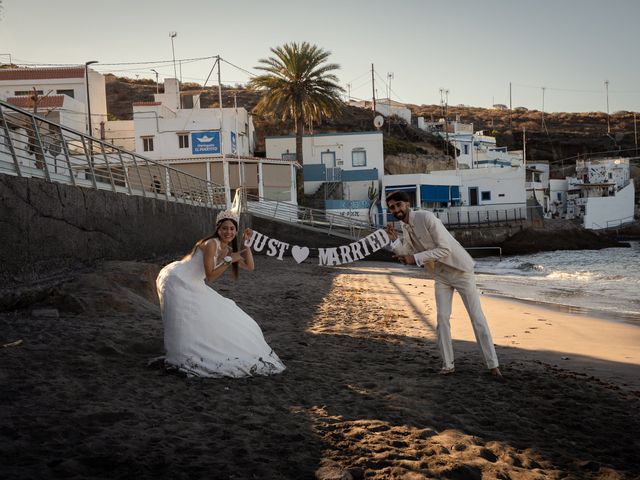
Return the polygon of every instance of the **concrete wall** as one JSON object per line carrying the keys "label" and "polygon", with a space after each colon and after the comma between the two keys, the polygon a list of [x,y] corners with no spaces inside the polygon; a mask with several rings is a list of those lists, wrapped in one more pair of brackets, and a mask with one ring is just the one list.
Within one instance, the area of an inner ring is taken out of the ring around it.
{"label": "concrete wall", "polygon": [[212,233],[215,211],[203,208],[99,190],[79,188],[37,179],[0,175],[0,281],[5,286],[11,286],[8,282],[21,280],[25,276],[31,279],[45,277],[57,269],[77,266],[99,260],[137,260],[187,252],[196,240]]}

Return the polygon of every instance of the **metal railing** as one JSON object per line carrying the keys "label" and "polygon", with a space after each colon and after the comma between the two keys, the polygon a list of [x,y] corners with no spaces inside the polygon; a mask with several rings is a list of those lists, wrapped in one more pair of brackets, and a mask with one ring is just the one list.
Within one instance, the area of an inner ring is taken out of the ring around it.
{"label": "metal railing", "polygon": [[67,127],[59,125],[31,112],[0,101],[0,173],[26,177],[42,178],[48,181],[89,188],[98,189],[212,208],[226,208],[225,188],[221,186],[144,157]]}
{"label": "metal railing", "polygon": [[349,217],[330,213],[324,210],[302,207],[288,202],[274,201],[245,193],[243,203],[243,211],[257,216],[291,224],[335,236],[357,240],[366,236],[379,228],[367,222]]}
{"label": "metal railing", "polygon": [[445,225],[450,227],[477,226],[484,226],[491,225],[495,226],[506,225],[516,223],[522,223],[526,221],[528,208],[538,208],[534,207],[519,206],[510,208],[478,209],[474,211],[467,208],[461,209],[447,209],[447,211],[432,211]]}

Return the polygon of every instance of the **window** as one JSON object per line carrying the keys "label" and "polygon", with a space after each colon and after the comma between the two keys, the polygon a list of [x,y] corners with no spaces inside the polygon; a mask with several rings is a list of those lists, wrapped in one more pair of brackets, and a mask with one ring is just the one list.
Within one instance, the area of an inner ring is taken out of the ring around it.
{"label": "window", "polygon": [[[32,90],[28,90],[24,91],[16,91],[14,92],[15,96],[30,96],[34,94],[34,91]],[[41,90],[36,90],[35,93],[37,95],[43,95],[43,91]]]}
{"label": "window", "polygon": [[611,179],[613,178],[613,176],[612,172],[608,172],[608,178]]}
{"label": "window", "polygon": [[186,133],[179,133],[178,136],[179,144],[179,148],[189,148],[189,135]]}
{"label": "window", "polygon": [[287,152],[288,153],[284,153],[281,155],[282,159],[282,160],[289,161],[295,161],[296,159],[296,154]]}
{"label": "window", "polygon": [[464,154],[467,155],[468,155],[469,151],[469,146],[468,144],[464,144]]}
{"label": "window", "polygon": [[147,152],[149,151],[153,151],[154,149],[154,137],[142,137],[143,147],[143,151]]}
{"label": "window", "polygon": [[331,168],[335,167],[336,165],[336,161],[335,152],[333,152],[329,150],[325,151],[327,152],[321,152],[321,163],[325,165],[326,167]]}
{"label": "window", "polygon": [[367,162],[366,159],[366,151],[363,149],[354,149],[352,152],[352,166],[356,167],[365,166],[366,166]]}
{"label": "window", "polygon": [[185,96],[181,96],[181,108],[184,109],[192,109],[194,108],[194,104],[193,97],[192,95],[183,95]]}
{"label": "window", "polygon": [[61,95],[65,95],[71,98],[74,98],[74,90],[72,89],[58,89],[60,90],[56,90],[56,94]]}
{"label": "window", "polygon": [[557,201],[561,202],[562,200],[562,194],[561,192],[557,192]]}
{"label": "window", "polygon": [[484,201],[490,201],[491,199],[491,192],[489,191],[482,191],[481,194],[481,200]]}

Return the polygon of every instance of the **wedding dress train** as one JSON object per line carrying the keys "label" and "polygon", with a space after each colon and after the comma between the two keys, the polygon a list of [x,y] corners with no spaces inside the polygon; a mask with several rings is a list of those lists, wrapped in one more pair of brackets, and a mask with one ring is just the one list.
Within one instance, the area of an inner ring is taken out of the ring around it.
{"label": "wedding dress train", "polygon": [[202,250],[198,249],[192,256],[165,266],[158,275],[156,282],[164,325],[165,363],[177,368],[188,375],[204,377],[238,377],[277,374],[286,368],[264,339],[261,329],[253,319],[238,307],[234,301],[224,297],[205,284],[205,275]]}

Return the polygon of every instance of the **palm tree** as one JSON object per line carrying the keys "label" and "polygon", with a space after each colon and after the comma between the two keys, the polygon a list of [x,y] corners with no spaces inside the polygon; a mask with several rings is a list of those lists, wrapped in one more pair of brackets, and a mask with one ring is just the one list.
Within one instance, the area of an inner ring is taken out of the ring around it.
{"label": "palm tree", "polygon": [[322,118],[337,114],[342,108],[340,93],[345,91],[337,84],[338,78],[332,72],[341,68],[337,63],[326,63],[330,53],[314,45],[304,42],[300,43],[292,42],[270,49],[274,56],[259,60],[260,65],[255,68],[266,72],[254,78],[248,83],[251,88],[265,92],[256,106],[257,113],[280,118],[283,121],[290,119],[294,121],[296,137],[296,160],[301,164],[303,163],[302,152],[303,127],[305,123],[311,128],[314,122],[319,122]]}

